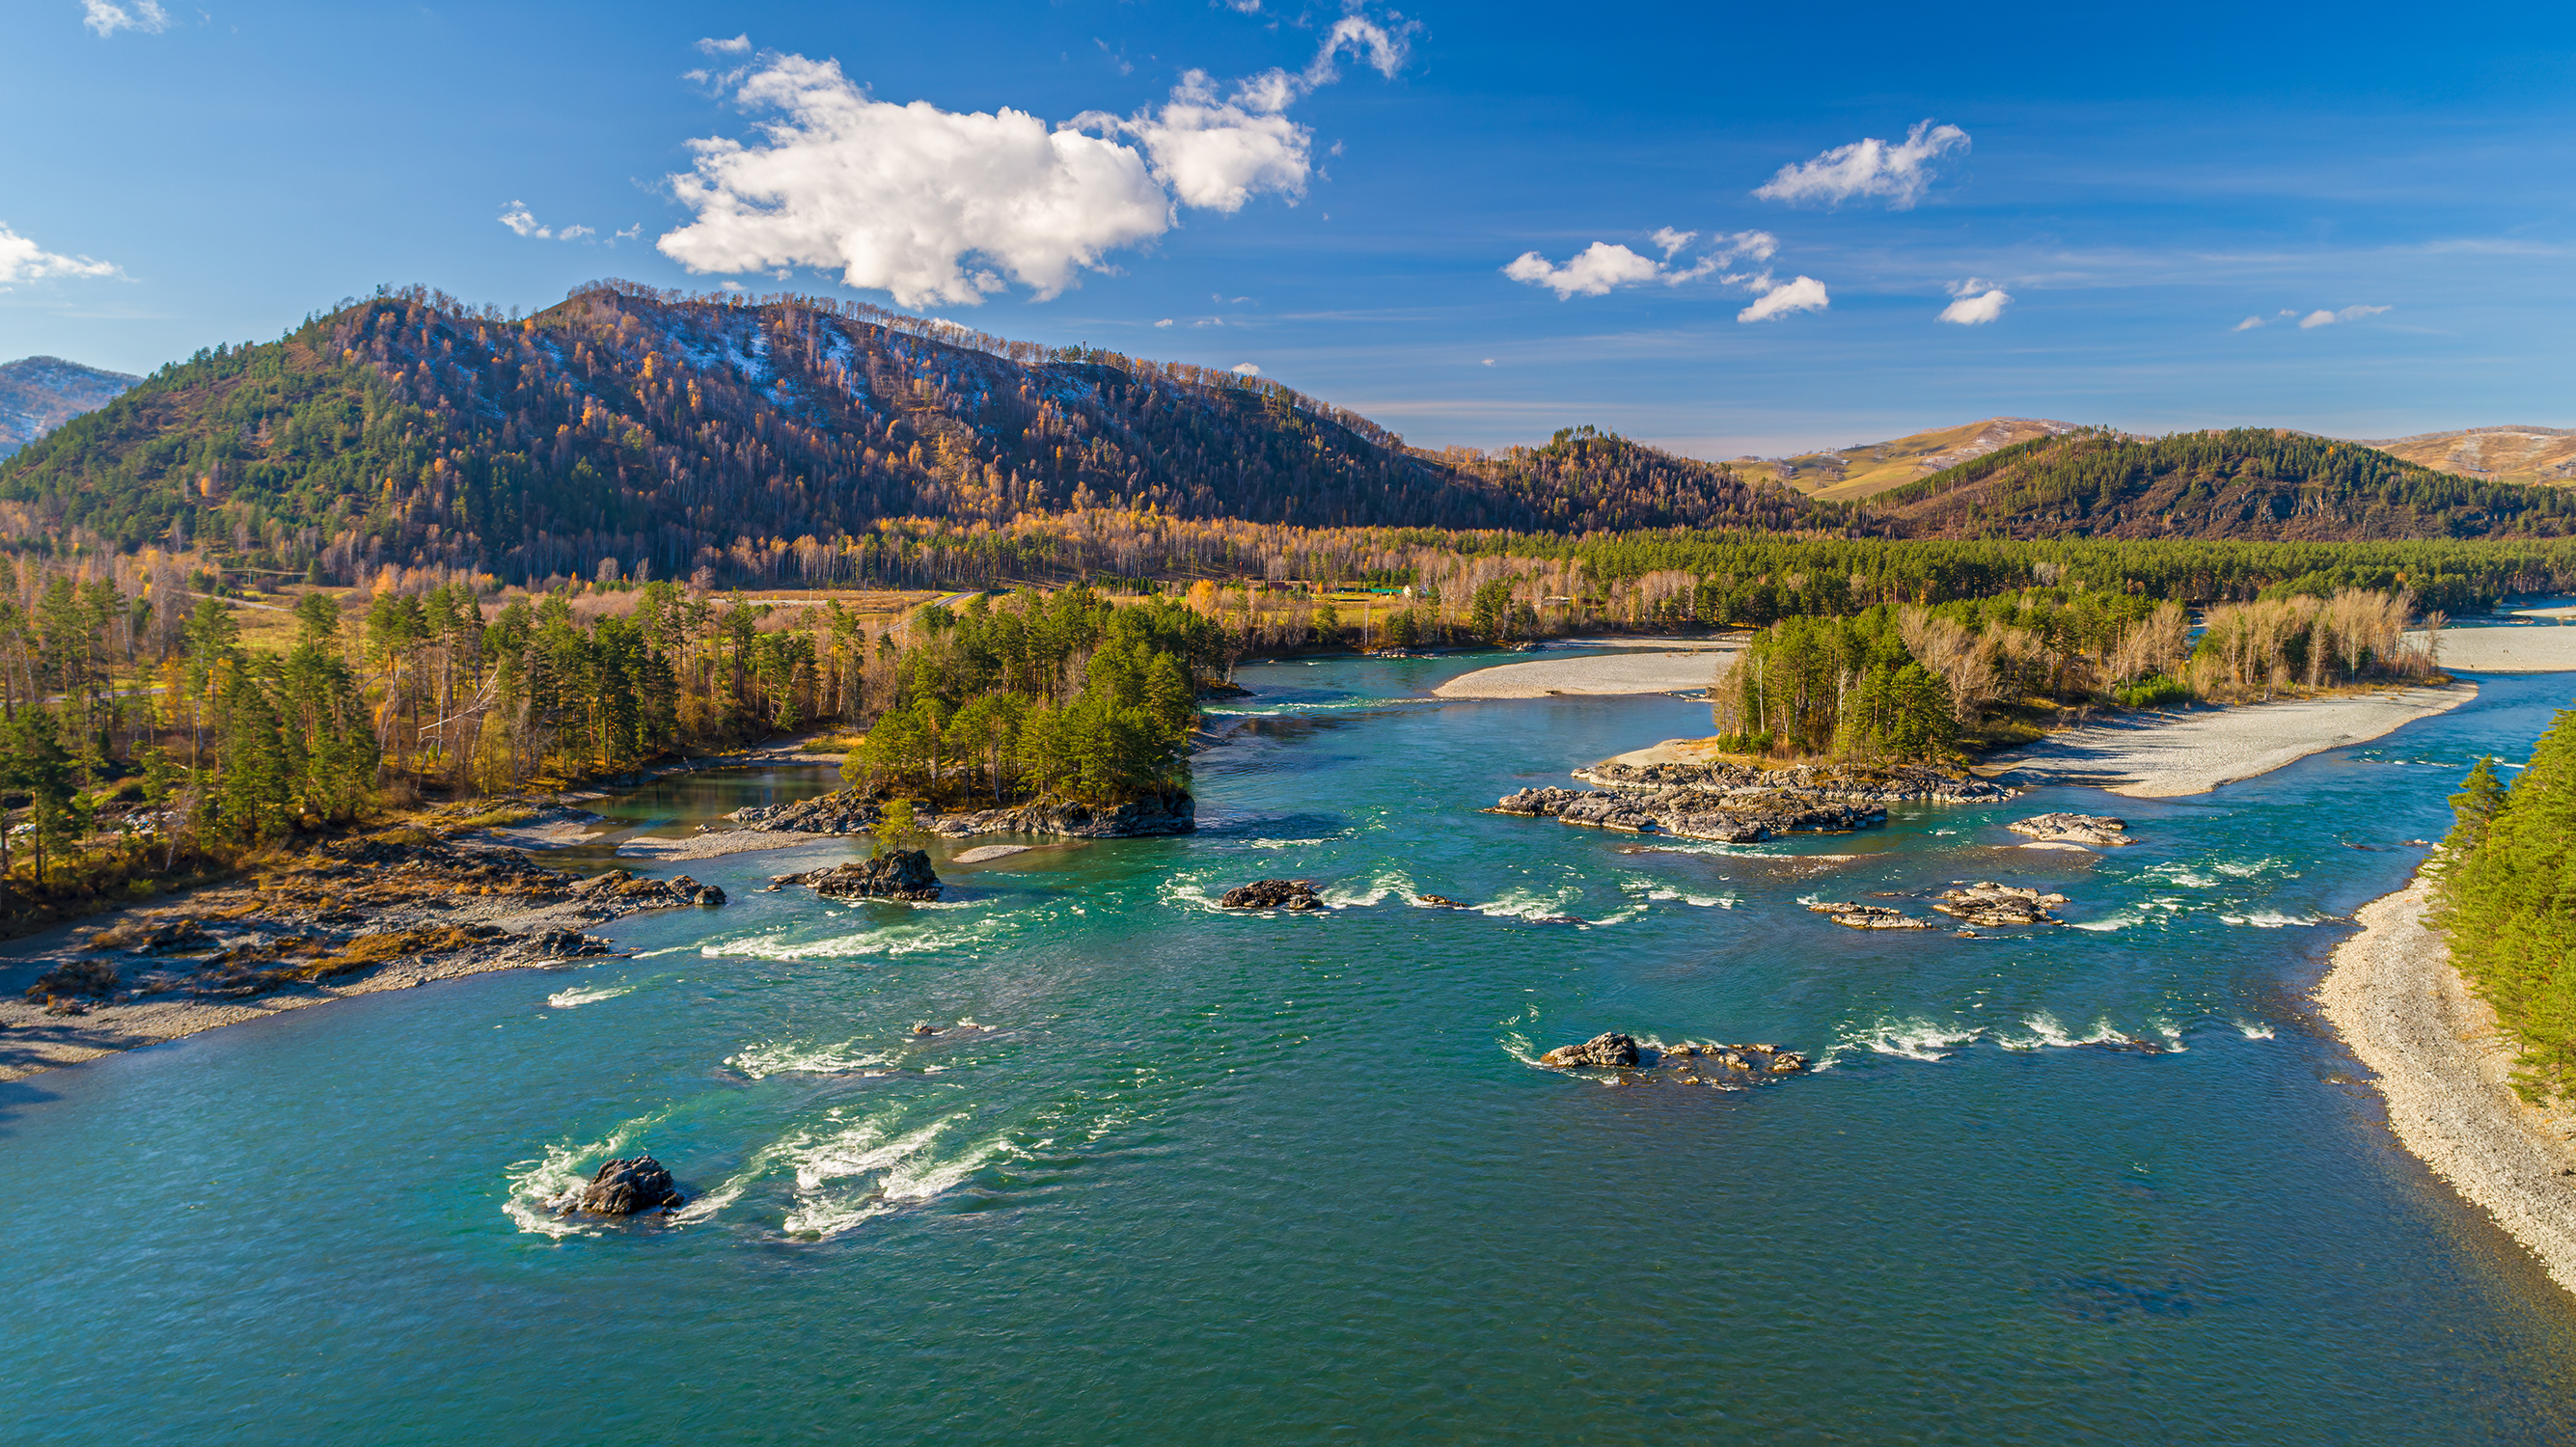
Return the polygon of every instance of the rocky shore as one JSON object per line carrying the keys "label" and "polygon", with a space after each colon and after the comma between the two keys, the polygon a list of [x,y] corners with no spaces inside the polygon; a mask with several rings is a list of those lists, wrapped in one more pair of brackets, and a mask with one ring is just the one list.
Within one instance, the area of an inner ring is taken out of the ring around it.
{"label": "rocky shore", "polygon": [[239,882],[196,891],[177,904],[121,912],[55,934],[0,965],[0,1080],[324,1000],[473,973],[607,953],[611,946],[582,928],[642,911],[722,905],[723,891],[686,878],[646,880],[619,869],[587,880],[533,863],[515,852],[405,830],[329,841],[275,861]]}
{"label": "rocky shore", "polygon": [[895,850],[874,858],[844,862],[817,870],[774,877],[762,892],[775,892],[792,885],[810,886],[818,895],[837,898],[877,898],[917,902],[937,901],[944,887],[933,871],[925,850]]}
{"label": "rocky shore", "polygon": [[1180,793],[1165,797],[1151,797],[1110,806],[1057,800],[979,811],[940,814],[925,820],[927,827],[943,837],[964,837],[991,833],[1045,835],[1076,838],[1122,838],[1187,834],[1195,831],[1195,802],[1191,795]]}
{"label": "rocky shore", "polygon": [[2517,1050],[2450,961],[2446,941],[2426,924],[2430,886],[2422,877],[2357,911],[2360,932],[2339,947],[2317,993],[2326,1018],[2376,1079],[2394,1136],[2435,1174],[2534,1253],[2553,1281],[2576,1292],[2576,1145],[2576,1111],[2563,1104],[2544,1109],[2524,1102],[2507,1083]]}

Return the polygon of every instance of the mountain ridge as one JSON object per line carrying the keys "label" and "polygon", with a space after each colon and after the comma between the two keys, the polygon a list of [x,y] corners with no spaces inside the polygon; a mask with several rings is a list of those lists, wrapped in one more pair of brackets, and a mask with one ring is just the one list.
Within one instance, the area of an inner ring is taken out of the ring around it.
{"label": "mountain ridge", "polygon": [[110,371],[52,356],[32,356],[0,364],[0,459],[7,456],[75,416],[99,407],[143,378]]}
{"label": "mountain ridge", "polygon": [[1845,476],[1807,496],[1757,466],[1692,460],[1586,426],[1501,452],[1416,449],[1374,422],[1264,379],[1100,351],[1020,343],[859,303],[792,296],[690,295],[604,281],[524,319],[413,287],[319,313],[278,341],[214,349],[167,368],[0,464],[0,498],[15,526],[116,548],[210,542],[240,569],[348,582],[387,564],[490,572],[508,580],[757,571],[764,578],[852,575],[927,539],[974,539],[980,568],[1026,576],[1050,566],[1029,519],[1101,516],[1140,536],[1174,519],[1204,524],[1579,535],[1667,530],[1874,537],[2204,537],[2272,540],[2566,535],[2576,531],[2576,492],[2485,484],[2354,444],[2273,428],[2143,438],[2040,419],[1994,418],[1838,453],[1897,479]]}

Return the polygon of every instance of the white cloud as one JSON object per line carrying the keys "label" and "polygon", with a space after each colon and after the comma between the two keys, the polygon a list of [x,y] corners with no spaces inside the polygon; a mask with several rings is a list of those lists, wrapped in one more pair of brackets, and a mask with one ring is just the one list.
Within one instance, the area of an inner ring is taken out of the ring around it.
{"label": "white cloud", "polygon": [[1998,319],[2012,299],[2008,293],[1988,282],[1973,277],[1947,287],[1954,300],[1939,313],[1938,321],[1962,325],[1977,325],[1990,323]]}
{"label": "white cloud", "polygon": [[58,277],[103,277],[116,275],[119,269],[111,263],[47,252],[32,240],[18,235],[4,223],[0,223],[0,285]]}
{"label": "white cloud", "polygon": [[562,228],[558,234],[559,239],[569,241],[591,236],[596,234],[595,228],[581,225],[573,225]]}
{"label": "white cloud", "polygon": [[168,27],[169,17],[163,7],[154,0],[135,0],[130,6],[109,0],[83,0],[85,25],[103,39],[126,28],[146,33],[159,33]]}
{"label": "white cloud", "polygon": [[1387,25],[1353,13],[1335,24],[1302,72],[1273,69],[1243,80],[1226,95],[1204,71],[1188,71],[1163,106],[1125,117],[1089,111],[1054,129],[1025,111],[949,113],[921,100],[904,106],[874,99],[844,76],[836,61],[768,54],[754,69],[721,78],[738,103],[778,113],[755,145],[719,137],[691,141],[696,168],[669,181],[695,219],[658,239],[659,249],[694,272],[744,272],[807,265],[837,269],[848,286],[890,291],[900,305],[970,304],[1017,281],[1045,300],[1075,284],[1082,269],[1106,270],[1108,253],[1154,241],[1176,224],[1182,206],[1233,213],[1259,193],[1301,198],[1312,174],[1311,131],[1286,117],[1287,106],[1339,76],[1337,61],[1346,53],[1390,76],[1403,64],[1411,24]]}
{"label": "white cloud", "polygon": [[1771,180],[1751,193],[1761,199],[1836,205],[1857,196],[1885,197],[1891,210],[1911,209],[1922,197],[1930,182],[1929,164],[1952,150],[1966,150],[1971,143],[1967,132],[1952,124],[1935,125],[1929,119],[1912,126],[1904,142],[1893,144],[1873,137],[1831,149],[1809,161],[1784,166]]}
{"label": "white cloud", "polygon": [[613,232],[607,244],[613,248],[620,241],[639,239],[643,226],[642,222],[638,222],[625,229]]}
{"label": "white cloud", "polygon": [[726,54],[744,54],[750,52],[751,46],[746,32],[730,39],[702,38],[695,43],[698,50],[709,55]]}
{"label": "white cloud", "polygon": [[[1596,241],[1559,267],[1536,251],[1525,252],[1501,269],[1510,279],[1553,289],[1562,300],[1577,295],[1603,295],[1617,288],[1652,281],[1674,286],[1702,277],[1738,260],[1767,261],[1778,251],[1778,239],[1767,232],[1750,231],[1714,238],[1712,248],[1690,267],[1677,269],[1667,263],[1698,234],[1665,227],[1651,234],[1651,239],[1664,253],[1665,261],[1647,257],[1624,245]],[[1720,280],[1729,284],[1755,282],[1751,276],[1726,276]]]}
{"label": "white cloud", "polygon": [[1656,279],[1665,271],[1664,265],[1622,246],[1596,241],[1561,266],[1552,265],[1534,249],[1516,258],[1503,268],[1504,275],[1514,280],[1552,288],[1562,300],[1577,295],[1603,295],[1620,286]]}
{"label": "white cloud", "polygon": [[2301,318],[2298,325],[2302,329],[2312,329],[2337,323],[2351,321],[2387,312],[2393,308],[2386,306],[2353,305],[2337,310],[2317,310]]}
{"label": "white cloud", "polygon": [[1498,364],[1495,358],[1486,358],[1481,360],[1481,365],[1488,367],[1492,367]]}
{"label": "white cloud", "polygon": [[538,223],[523,201],[512,200],[497,218],[500,223],[522,237],[552,238],[552,230]]}
{"label": "white cloud", "polygon": [[2259,328],[2265,325],[2263,318],[2253,315],[2248,316],[2231,330],[2238,332]]}
{"label": "white cloud", "polygon": [[1234,374],[1248,378],[1260,376],[1261,368],[1255,364],[1246,362],[1237,364],[1231,370]]}
{"label": "white cloud", "polygon": [[1765,272],[1758,280],[1759,294],[1753,303],[1738,313],[1738,322],[1747,323],[1775,319],[1793,311],[1822,311],[1829,307],[1829,296],[1823,284],[1802,274],[1788,283],[1773,283]]}
{"label": "white cloud", "polygon": [[1169,328],[1175,324],[1173,318],[1165,318],[1152,323],[1156,329]]}

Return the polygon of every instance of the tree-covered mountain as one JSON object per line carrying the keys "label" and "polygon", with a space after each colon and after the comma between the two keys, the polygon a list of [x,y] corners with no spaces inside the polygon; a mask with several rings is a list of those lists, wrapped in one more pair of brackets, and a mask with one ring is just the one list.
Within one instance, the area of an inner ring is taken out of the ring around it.
{"label": "tree-covered mountain", "polygon": [[1783,487],[1584,429],[1499,455],[1413,451],[1375,424],[1261,379],[1092,351],[1017,344],[860,305],[788,296],[754,302],[599,284],[523,321],[420,290],[382,295],[312,319],[277,343],[216,349],[170,367],[0,467],[0,498],[30,505],[49,527],[86,530],[114,547],[187,539],[229,548],[237,565],[343,580],[382,562],[480,568],[511,579],[591,573],[604,558],[663,577],[719,562],[732,551],[867,534],[882,519],[937,519],[963,527],[1088,508],[1273,523],[1574,531],[1668,527],[1816,528],[1837,526],[1841,510],[1805,502]]}
{"label": "tree-covered mountain", "polygon": [[712,573],[775,583],[916,575],[901,559],[932,551],[981,558],[976,577],[1046,573],[1030,518],[1110,519],[1084,530],[1140,537],[1176,527],[1414,528],[1569,536],[1668,529],[1896,538],[2067,537],[2305,540],[2564,536],[2576,532],[2576,493],[2474,482],[2346,442],[2257,429],[2143,440],[2094,428],[2017,443],[1852,504],[1803,497],[1774,478],[1679,456],[1586,427],[1501,453],[1416,450],[1368,420],[1261,379],[1090,350],[1021,344],[848,301],[695,296],[603,282],[524,320],[418,289],[381,295],[314,317],[278,342],[216,349],[168,367],[0,464],[0,504],[17,504],[13,526],[88,545],[199,545],[230,567],[346,583],[391,563],[493,572],[505,580]]}
{"label": "tree-covered mountain", "polygon": [[0,459],[5,457],[69,419],[98,407],[142,379],[49,356],[34,356],[0,365]]}
{"label": "tree-covered mountain", "polygon": [[2439,471],[2362,445],[2284,430],[2243,428],[2142,439],[2098,428],[2016,444],[1868,499],[1865,530],[1917,537],[2037,537],[2168,538],[2317,541],[2457,537],[2558,537],[2576,533],[2576,492],[2478,481]]}

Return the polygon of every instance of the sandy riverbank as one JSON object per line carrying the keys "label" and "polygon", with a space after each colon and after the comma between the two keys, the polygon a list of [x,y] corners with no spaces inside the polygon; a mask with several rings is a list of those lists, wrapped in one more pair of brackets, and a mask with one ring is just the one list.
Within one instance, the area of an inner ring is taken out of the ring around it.
{"label": "sandy riverbank", "polygon": [[1454,699],[1521,699],[1555,695],[1608,696],[1651,694],[1707,689],[1721,660],[1741,650],[1734,643],[1695,643],[1650,651],[1563,659],[1545,659],[1481,669],[1451,680],[1432,690],[1435,697]]}
{"label": "sandy riverbank", "polygon": [[2408,888],[2373,902],[2357,913],[2362,932],[2340,946],[2317,992],[2327,1018],[2376,1079],[2387,1106],[2390,1127],[2401,1143],[2470,1203],[2483,1209],[2538,1257],[2554,1281],[2576,1292],[2576,1146],[2576,1110],[2533,1108],[2505,1084],[2515,1051],[2486,1003],[2476,998],[2451,963],[2443,936],[2424,927],[2430,886],[2419,876]]}
{"label": "sandy riverbank", "polygon": [[2133,797],[2161,798],[2195,794],[2272,771],[2313,753],[2377,739],[2411,722],[2456,708],[2476,696],[2474,685],[2345,694],[2259,705],[2128,715],[2055,734],[2037,744],[1987,760],[1977,771],[2009,784],[2090,784]]}
{"label": "sandy riverbank", "polygon": [[[2443,669],[2475,673],[2516,673],[2576,671],[2576,626],[2536,625],[2532,626],[2447,629],[2439,635],[2437,659]],[[2422,634],[2409,634],[2409,641],[2421,641]]]}
{"label": "sandy riverbank", "polygon": [[636,837],[617,844],[616,858],[663,863],[700,860],[741,853],[785,849],[826,841],[864,842],[866,835],[728,829],[681,837]]}

